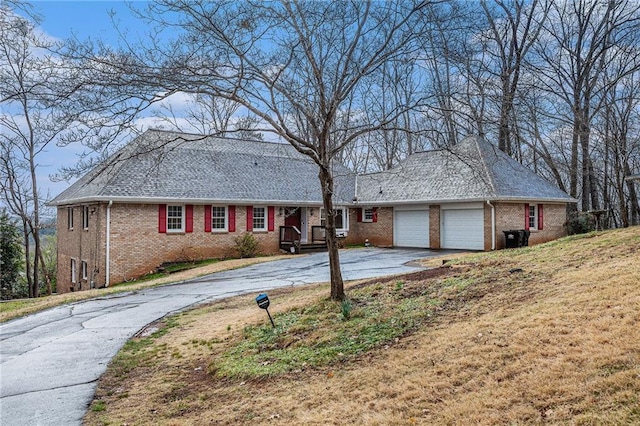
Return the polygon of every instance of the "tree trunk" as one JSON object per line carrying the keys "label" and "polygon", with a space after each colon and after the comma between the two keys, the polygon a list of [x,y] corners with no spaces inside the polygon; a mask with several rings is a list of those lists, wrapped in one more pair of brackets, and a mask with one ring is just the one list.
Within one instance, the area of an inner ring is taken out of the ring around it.
{"label": "tree trunk", "polygon": [[578,157],[579,135],[579,131],[580,127],[579,118],[577,112],[574,115],[573,132],[571,146],[571,153],[569,174],[570,178],[570,195],[574,198],[578,198],[577,181],[578,183]]}
{"label": "tree trunk", "polygon": [[336,228],[332,195],[333,195],[333,179],[329,164],[323,164],[320,168],[319,177],[322,189],[323,204],[324,206],[326,219],[325,226],[325,233],[327,244],[329,260],[331,283],[331,300],[342,300],[345,298],[343,278],[341,273],[338,247],[336,235]]}

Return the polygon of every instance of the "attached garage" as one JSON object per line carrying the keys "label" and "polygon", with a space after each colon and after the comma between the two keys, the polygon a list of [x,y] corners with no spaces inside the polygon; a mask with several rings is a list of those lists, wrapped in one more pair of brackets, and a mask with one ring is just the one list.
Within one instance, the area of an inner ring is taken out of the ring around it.
{"label": "attached garage", "polygon": [[429,211],[427,207],[416,208],[414,209],[394,209],[394,227],[393,231],[394,241],[394,246],[398,247],[429,248],[430,244],[429,237]]}
{"label": "attached garage", "polygon": [[441,206],[441,248],[446,249],[484,250],[484,210],[481,204],[462,205]]}

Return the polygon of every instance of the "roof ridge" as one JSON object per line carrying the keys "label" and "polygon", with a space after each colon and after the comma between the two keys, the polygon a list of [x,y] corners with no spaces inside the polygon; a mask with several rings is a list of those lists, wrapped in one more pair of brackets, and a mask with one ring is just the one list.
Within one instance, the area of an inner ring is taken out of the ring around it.
{"label": "roof ridge", "polygon": [[261,140],[217,135],[213,134],[207,134],[195,133],[180,131],[169,130],[165,129],[149,128],[140,135],[141,136],[148,132],[154,132],[170,134],[188,136],[192,136],[200,138],[199,140],[202,140],[210,138],[231,141],[240,141],[254,143],[260,143],[274,145],[286,145],[290,146],[289,142],[282,142],[265,140]]}
{"label": "roof ridge", "polygon": [[[477,135],[473,136],[470,136],[465,139],[472,139],[476,148],[477,149],[486,175],[488,179],[488,183],[493,197],[497,196],[496,184],[492,171],[491,173],[492,168],[489,167],[486,156],[484,151],[480,145],[483,144],[491,148],[496,156],[497,158],[497,154],[495,151],[495,147],[487,142],[481,135]],[[460,142],[464,142],[464,140]]]}

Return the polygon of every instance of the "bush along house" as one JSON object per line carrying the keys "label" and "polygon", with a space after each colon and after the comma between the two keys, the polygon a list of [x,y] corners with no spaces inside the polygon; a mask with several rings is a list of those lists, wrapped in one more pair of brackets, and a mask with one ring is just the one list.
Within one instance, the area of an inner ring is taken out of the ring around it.
{"label": "bush along house", "polygon": [[[58,210],[58,292],[66,292],[106,286],[139,277],[155,270],[163,263],[235,256],[238,238],[248,232],[259,242],[261,253],[299,252],[324,246],[324,212],[316,164],[287,144],[209,137],[154,130],[149,130],[124,147],[107,161],[84,176],[50,202]],[[531,232],[529,243],[536,244],[566,235],[567,205],[576,201],[481,138],[469,137],[450,149],[415,153],[391,170],[357,176],[341,164],[333,164],[335,180],[334,202],[337,232],[347,244],[362,244],[367,241],[374,246],[487,250],[504,248],[504,230],[527,229]]]}

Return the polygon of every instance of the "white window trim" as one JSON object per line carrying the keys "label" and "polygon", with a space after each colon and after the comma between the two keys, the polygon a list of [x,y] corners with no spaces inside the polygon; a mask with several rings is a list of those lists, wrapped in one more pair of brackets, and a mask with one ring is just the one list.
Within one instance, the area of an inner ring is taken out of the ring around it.
{"label": "white window trim", "polygon": [[89,217],[90,213],[89,210],[89,206],[83,206],[83,228],[84,230],[88,230],[89,228]]}
{"label": "white window trim", "polygon": [[[166,232],[169,233],[184,233],[185,231],[186,214],[186,210],[184,205],[170,204],[168,206],[167,204],[166,221]],[[181,225],[180,229],[170,229],[169,224],[169,220],[170,218],[169,213],[170,207],[180,207],[181,209]]]}
{"label": "white window trim", "polygon": [[[361,215],[362,213],[362,222],[367,223],[371,223],[373,222],[374,212],[374,208],[372,207],[368,208],[364,208],[363,206],[362,210]],[[368,218],[367,217],[367,211],[369,211],[371,215],[370,216],[372,217]]]}
{"label": "white window trim", "polygon": [[76,283],[77,282],[76,278],[77,272],[77,264],[76,259],[72,258],[71,261],[71,281],[72,283]]}
{"label": "white window trim", "polygon": [[[336,233],[339,234],[343,234],[349,231],[349,216],[348,211],[349,213],[348,207],[336,206],[333,211],[338,210],[342,210],[343,227],[341,228],[336,228]],[[326,219],[324,207],[320,209],[321,221]]]}
{"label": "white window trim", "polygon": [[[267,207],[258,206],[254,206],[253,209],[253,220],[252,218],[253,231],[258,232],[267,232],[268,228],[268,211]],[[256,227],[255,224],[256,214],[255,216],[256,209],[262,209],[264,212],[264,227]]]}
{"label": "white window trim", "polygon": [[[530,220],[529,226],[529,230],[537,231],[539,226],[539,214],[538,205],[536,204],[530,204],[529,207],[529,222]],[[534,210],[534,215],[532,216],[531,214],[531,210],[532,206]],[[533,222],[534,226],[531,226],[531,217],[534,217],[533,218]]]}
{"label": "white window trim", "polygon": [[[229,219],[228,206],[214,205],[212,205],[211,216],[211,232],[214,233],[223,233],[228,232],[229,226]],[[224,228],[215,228],[213,224],[214,214],[213,215],[214,210],[213,209],[216,208],[224,208]]]}
{"label": "white window trim", "polygon": [[74,228],[74,211],[73,207],[67,207],[68,228],[68,230],[73,230]]}
{"label": "white window trim", "polygon": [[82,280],[87,280],[88,278],[88,265],[87,261],[83,260],[81,262],[81,272]]}

